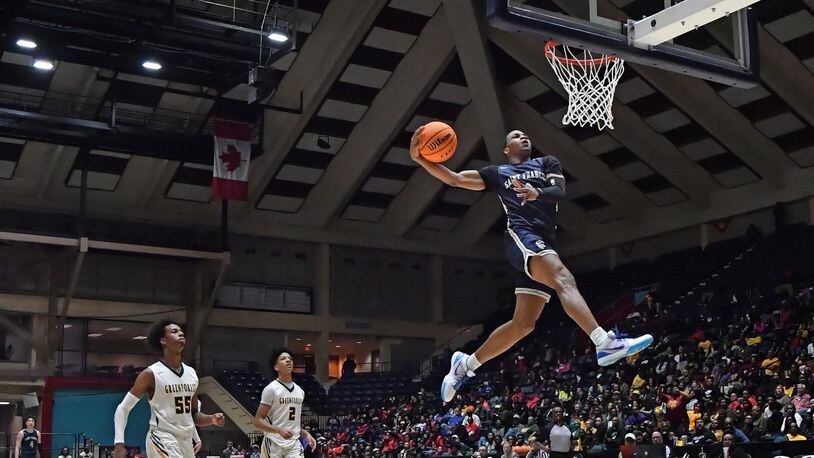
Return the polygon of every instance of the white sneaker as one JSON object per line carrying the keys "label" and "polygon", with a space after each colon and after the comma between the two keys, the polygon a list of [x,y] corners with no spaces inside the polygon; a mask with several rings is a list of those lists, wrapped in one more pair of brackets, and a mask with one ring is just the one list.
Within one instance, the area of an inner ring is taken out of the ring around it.
{"label": "white sneaker", "polygon": [[444,403],[451,402],[455,396],[456,392],[469,377],[474,377],[475,373],[471,370],[467,370],[464,364],[465,358],[470,356],[462,352],[455,352],[451,358],[451,367],[449,372],[444,378],[441,387],[441,397]]}
{"label": "white sneaker", "polygon": [[605,344],[597,347],[597,358],[599,366],[609,366],[621,359],[635,354],[647,348],[653,341],[653,337],[648,334],[635,338],[623,338],[617,337],[613,331],[608,332],[609,338]]}

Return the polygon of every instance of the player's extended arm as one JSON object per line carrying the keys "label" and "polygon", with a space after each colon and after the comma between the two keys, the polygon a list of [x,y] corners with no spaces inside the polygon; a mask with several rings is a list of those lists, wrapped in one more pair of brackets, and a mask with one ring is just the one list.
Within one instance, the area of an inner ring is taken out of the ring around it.
{"label": "player's extended arm", "polygon": [[199,411],[199,403],[196,392],[191,400],[192,414],[195,426],[208,426],[213,425],[221,427],[225,425],[225,418],[223,413],[217,413],[210,415],[205,414]]}
{"label": "player's extended arm", "polygon": [[512,178],[513,190],[517,193],[517,197],[523,199],[522,205],[529,201],[541,200],[549,202],[557,202],[565,198],[565,193],[564,180],[560,180],[561,184],[555,183],[554,179],[549,180],[552,185],[542,188],[534,188],[531,184],[523,182],[516,178]]}
{"label": "player's extended arm", "polygon": [[128,417],[131,410],[139,401],[140,397],[154,389],[155,381],[154,376],[151,370],[145,369],[138,375],[132,388],[125,396],[121,403],[117,407],[114,416],[114,458],[126,457],[127,452],[124,447],[125,433]]}
{"label": "player's extended arm", "polygon": [[16,443],[14,451],[14,458],[19,458],[19,455],[22,444],[23,435],[23,431],[20,431],[17,435],[16,439]]}
{"label": "player's extended arm", "polygon": [[546,172],[545,187],[537,188],[528,183],[524,183],[516,178],[512,180],[514,190],[519,198],[523,198],[523,204],[528,201],[541,200],[548,202],[557,202],[564,199],[566,195],[566,185],[564,176],[559,161],[552,157],[549,157],[545,172]]}
{"label": "player's extended arm", "polygon": [[202,442],[196,427],[193,430],[193,435],[192,439],[193,443],[193,451],[197,456],[197,454],[200,450],[202,446]]}
{"label": "player's extended arm", "polygon": [[454,172],[441,164],[428,161],[421,156],[419,152],[421,137],[423,130],[423,126],[417,129],[412,136],[410,148],[410,157],[432,175],[449,186],[453,186],[475,191],[480,191],[485,189],[485,185],[482,178],[478,172],[474,170],[470,170],[459,172]]}
{"label": "player's extended arm", "polygon": [[306,439],[309,446],[312,450],[316,450],[317,445],[316,441],[313,437],[308,431],[303,428],[302,428],[300,432],[300,437]]}

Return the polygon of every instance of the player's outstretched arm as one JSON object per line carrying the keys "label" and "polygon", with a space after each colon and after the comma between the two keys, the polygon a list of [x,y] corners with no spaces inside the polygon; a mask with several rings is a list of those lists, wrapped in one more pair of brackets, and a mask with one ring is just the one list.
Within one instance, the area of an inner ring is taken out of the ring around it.
{"label": "player's outstretched arm", "polygon": [[267,419],[271,406],[272,405],[261,402],[258,407],[255,417],[253,419],[253,425],[259,430],[270,433],[279,435],[285,439],[289,439],[294,435],[291,431],[276,427],[270,424]]}
{"label": "player's outstretched arm", "polygon": [[566,184],[562,168],[558,160],[554,156],[550,156],[545,159],[545,167],[544,171],[546,176],[544,187],[537,188],[516,178],[512,178],[513,190],[517,193],[517,197],[522,199],[522,205],[525,205],[528,201],[541,200],[549,202],[557,202],[563,200],[566,195]]}
{"label": "player's outstretched arm", "polygon": [[202,442],[196,427],[193,430],[193,438],[192,436],[193,444],[193,451],[197,456],[197,454],[200,450],[202,447]]}
{"label": "player's outstretched arm", "polygon": [[19,456],[20,450],[22,446],[22,442],[24,434],[22,430],[17,434],[16,440],[16,444],[14,450],[14,458],[19,458]]}
{"label": "player's outstretched arm", "polygon": [[420,138],[424,128],[422,126],[417,129],[412,136],[410,148],[410,157],[432,175],[449,186],[453,186],[475,191],[480,191],[485,189],[485,185],[481,176],[477,171],[473,170],[458,172],[451,171],[446,167],[438,163],[431,162],[423,158],[419,152]]}
{"label": "player's outstretched arm", "polygon": [[208,426],[212,425],[221,427],[225,425],[225,418],[223,413],[217,413],[210,415],[205,414],[199,411],[199,402],[197,398],[197,392],[191,400],[193,420],[196,426]]}
{"label": "player's outstretched arm", "polygon": [[139,400],[145,393],[150,394],[154,388],[155,384],[154,376],[151,370],[145,368],[137,377],[132,388],[128,392],[120,404],[118,405],[114,415],[114,450],[113,454],[114,458],[123,458],[127,456],[127,451],[124,446],[126,425],[129,414],[132,409],[139,401]]}
{"label": "player's outstretched arm", "polygon": [[316,450],[317,443],[313,436],[306,430],[303,427],[300,432],[300,437],[306,439],[308,444],[312,451]]}

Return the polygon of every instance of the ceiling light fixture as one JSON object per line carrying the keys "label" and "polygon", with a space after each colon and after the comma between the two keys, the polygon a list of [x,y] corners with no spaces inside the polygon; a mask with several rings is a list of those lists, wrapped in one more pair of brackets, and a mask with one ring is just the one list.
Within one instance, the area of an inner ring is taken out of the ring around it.
{"label": "ceiling light fixture", "polygon": [[21,38],[16,41],[16,45],[19,47],[27,49],[33,49],[37,47],[37,43],[32,40]]}
{"label": "ceiling light fixture", "polygon": [[99,337],[103,335],[102,333],[91,333],[87,335],[89,336],[88,337],[94,338]]}
{"label": "ceiling light fixture", "polygon": [[143,340],[147,339],[147,336],[136,336],[131,339],[133,340]]}
{"label": "ceiling light fixture", "polygon": [[147,60],[142,63],[142,67],[146,69],[154,71],[162,69],[162,65],[155,61]]}
{"label": "ceiling light fixture", "polygon": [[107,331],[119,331],[123,329],[120,327],[112,327],[104,329]]}
{"label": "ceiling light fixture", "polygon": [[54,66],[53,62],[52,62],[48,60],[38,59],[34,61],[33,66],[38,69],[48,71],[53,70]]}
{"label": "ceiling light fixture", "polygon": [[283,43],[288,41],[289,37],[286,31],[278,29],[274,29],[269,33],[268,37],[270,40],[279,43]]}

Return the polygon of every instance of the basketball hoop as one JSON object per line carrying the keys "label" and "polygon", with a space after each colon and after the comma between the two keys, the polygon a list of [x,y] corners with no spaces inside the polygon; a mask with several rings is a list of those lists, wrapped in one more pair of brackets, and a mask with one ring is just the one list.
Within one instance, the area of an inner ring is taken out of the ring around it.
{"label": "basketball hoop", "polygon": [[617,84],[624,71],[624,60],[613,55],[606,55],[571,47],[551,41],[546,43],[544,49],[545,55],[560,82],[569,94],[568,109],[562,120],[563,124],[584,127],[590,125],[597,126],[600,131],[606,127],[613,129],[612,103]]}

